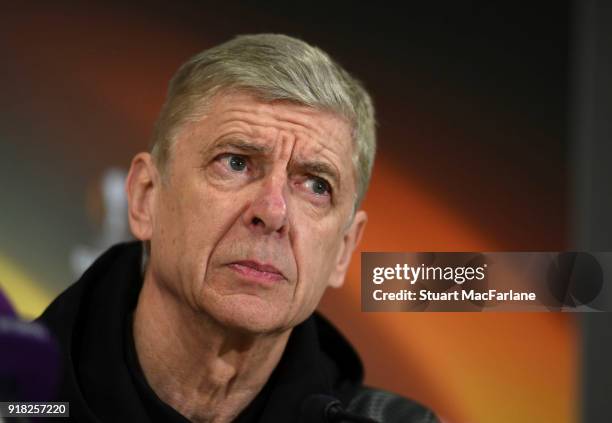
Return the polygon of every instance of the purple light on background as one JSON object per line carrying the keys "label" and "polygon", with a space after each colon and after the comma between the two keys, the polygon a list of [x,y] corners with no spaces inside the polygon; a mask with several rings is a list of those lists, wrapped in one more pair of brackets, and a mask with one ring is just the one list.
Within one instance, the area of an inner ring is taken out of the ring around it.
{"label": "purple light on background", "polygon": [[8,299],[0,289],[0,401],[46,401],[53,400],[56,396],[59,379],[59,346],[47,328],[39,323],[31,323],[18,319]]}
{"label": "purple light on background", "polygon": [[16,314],[8,299],[3,293],[2,289],[0,287],[0,316],[5,316],[16,317]]}

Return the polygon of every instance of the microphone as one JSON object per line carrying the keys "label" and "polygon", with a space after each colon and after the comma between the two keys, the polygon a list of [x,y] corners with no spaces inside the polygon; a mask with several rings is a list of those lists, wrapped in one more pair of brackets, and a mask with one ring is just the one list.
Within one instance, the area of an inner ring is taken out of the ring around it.
{"label": "microphone", "polygon": [[314,394],[309,396],[302,402],[301,411],[301,423],[339,423],[343,422],[366,423],[381,423],[368,417],[361,416],[345,411],[340,401],[332,396],[321,394]]}
{"label": "microphone", "polygon": [[59,373],[60,356],[58,344],[45,326],[39,323],[33,323],[20,320],[17,316],[9,301],[0,290],[0,401],[49,401],[55,398],[59,384]]}

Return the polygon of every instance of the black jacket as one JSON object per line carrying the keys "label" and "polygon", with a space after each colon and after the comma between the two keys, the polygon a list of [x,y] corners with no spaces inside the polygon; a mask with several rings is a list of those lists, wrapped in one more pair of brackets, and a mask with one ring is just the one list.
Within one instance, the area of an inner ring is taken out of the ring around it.
{"label": "black jacket", "polygon": [[[58,340],[62,349],[63,379],[57,401],[69,401],[71,419],[82,422],[188,422],[185,418],[159,399],[148,385],[137,360],[131,330],[131,320],[141,286],[141,248],[139,242],[114,246],[101,256],[84,274],[81,279],[56,298],[37,320],[47,325]],[[382,422],[428,423],[437,421],[430,411],[410,400],[382,391],[362,386],[363,370],[359,358],[344,338],[319,314],[315,313],[294,329],[281,360],[263,389],[235,421],[240,423],[263,422],[301,422],[305,423],[325,421],[324,410],[333,399],[337,399],[353,414],[372,417]]]}

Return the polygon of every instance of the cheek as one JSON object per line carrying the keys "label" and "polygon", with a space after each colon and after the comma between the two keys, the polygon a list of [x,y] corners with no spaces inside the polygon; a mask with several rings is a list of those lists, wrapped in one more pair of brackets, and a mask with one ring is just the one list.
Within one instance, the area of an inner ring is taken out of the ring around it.
{"label": "cheek", "polygon": [[296,244],[296,253],[300,271],[299,278],[297,297],[300,297],[297,302],[314,309],[318,303],[318,301],[328,285],[330,277],[335,268],[337,258],[341,241],[341,234],[334,230],[328,228],[323,224],[318,224],[309,228],[312,230],[304,231]]}
{"label": "cheek", "polygon": [[[200,192],[196,195],[192,196],[190,201],[185,201],[182,207],[184,211],[181,224],[181,241],[184,245],[184,259],[190,263],[184,263],[184,267],[193,269],[194,273],[191,277],[195,279],[195,284],[199,285],[203,282],[207,269],[218,245],[233,223],[233,217],[231,216],[232,202],[225,198],[219,198],[208,192]],[[200,285],[193,288],[199,289]]]}
{"label": "cheek", "polygon": [[155,227],[153,242],[157,258],[164,266],[160,269],[163,280],[178,282],[181,290],[189,296],[196,296],[201,289],[201,285],[206,273],[207,266],[216,246],[226,230],[230,218],[227,211],[231,204],[227,204],[227,199],[219,198],[202,187],[195,184],[191,186],[184,184],[182,189],[167,190],[161,198],[161,205]]}

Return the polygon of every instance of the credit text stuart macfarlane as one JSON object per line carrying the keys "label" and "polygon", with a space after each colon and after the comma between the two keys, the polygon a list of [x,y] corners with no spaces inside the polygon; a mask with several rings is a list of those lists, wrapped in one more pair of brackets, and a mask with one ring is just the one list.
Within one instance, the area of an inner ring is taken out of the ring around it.
{"label": "credit text stuart macfarlane", "polygon": [[499,291],[492,289],[482,292],[473,289],[448,292],[438,292],[422,289],[417,292],[404,289],[393,292],[385,292],[382,290],[378,289],[373,291],[373,298],[377,301],[413,301],[417,300],[422,301],[496,301],[536,301],[536,294],[532,292]]}

